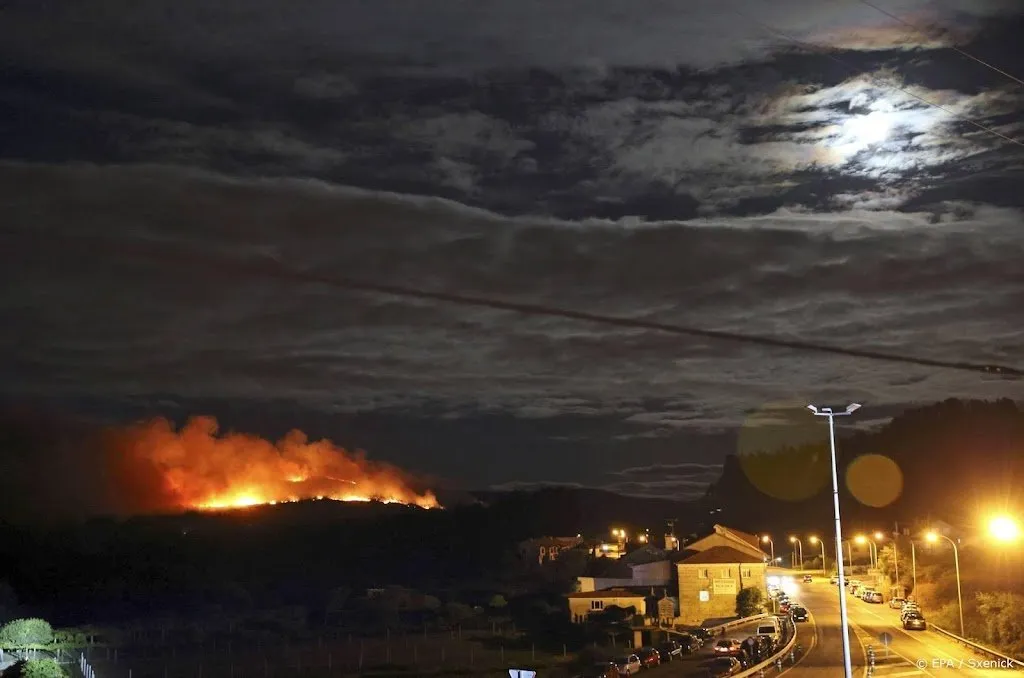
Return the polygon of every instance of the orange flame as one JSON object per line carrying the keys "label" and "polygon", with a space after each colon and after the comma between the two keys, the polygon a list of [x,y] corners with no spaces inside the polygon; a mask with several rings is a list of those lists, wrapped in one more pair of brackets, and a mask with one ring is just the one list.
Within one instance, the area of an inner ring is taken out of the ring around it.
{"label": "orange flame", "polygon": [[349,453],[326,440],[310,442],[302,431],[292,431],[276,444],[257,436],[239,433],[218,434],[217,420],[211,417],[194,417],[179,431],[166,419],[157,419],[132,427],[121,436],[121,449],[133,467],[140,462],[154,470],[167,502],[178,508],[210,510],[231,509],[312,499],[348,501],[399,503],[437,509],[439,505],[434,493],[418,494],[410,488],[407,476],[397,468],[383,463],[368,461],[362,452]]}

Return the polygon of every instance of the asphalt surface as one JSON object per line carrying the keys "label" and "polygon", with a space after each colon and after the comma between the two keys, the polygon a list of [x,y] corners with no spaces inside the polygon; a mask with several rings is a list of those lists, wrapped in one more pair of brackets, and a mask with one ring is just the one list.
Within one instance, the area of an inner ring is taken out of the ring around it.
{"label": "asphalt surface", "polygon": [[[681,658],[652,669],[649,673],[650,678],[688,678],[696,676],[705,676],[707,666],[714,657],[713,648],[719,637],[708,640],[698,652],[691,655],[685,655]],[[743,640],[755,632],[759,622],[753,622],[748,624],[741,625],[728,630],[725,637]],[[645,670],[644,674],[649,674]]]}
{"label": "asphalt surface", "polygon": [[[876,658],[872,678],[950,678],[954,676],[976,678],[1009,678],[1016,674],[1024,678],[1024,671],[998,667],[989,657],[976,654],[935,631],[904,631],[900,622],[900,610],[888,608],[888,604],[870,604],[848,595],[847,602],[851,633],[851,657],[855,678],[866,678],[867,646],[873,646]],[[839,609],[838,587],[821,577],[815,577],[813,584],[799,584],[799,590],[790,598],[806,606],[811,614],[809,622],[799,624],[799,642],[809,651],[794,667],[783,671],[787,678],[834,678],[843,676],[842,636]],[[883,636],[889,639],[888,648],[883,641]],[[926,620],[929,611],[923,610]]]}

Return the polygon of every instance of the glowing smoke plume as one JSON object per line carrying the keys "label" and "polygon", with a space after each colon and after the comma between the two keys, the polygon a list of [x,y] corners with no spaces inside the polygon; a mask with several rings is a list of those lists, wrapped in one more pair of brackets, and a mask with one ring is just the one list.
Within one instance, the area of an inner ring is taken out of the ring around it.
{"label": "glowing smoke plume", "polygon": [[257,436],[239,433],[218,434],[218,423],[213,417],[195,417],[178,431],[166,419],[157,419],[128,428],[117,435],[120,461],[130,477],[147,476],[149,484],[157,483],[164,508],[224,509],[316,498],[349,501],[384,501],[434,508],[440,506],[431,491],[419,495],[410,487],[408,477],[392,466],[367,460],[363,454],[347,452],[326,440],[310,442],[301,431],[292,431],[276,444]]}

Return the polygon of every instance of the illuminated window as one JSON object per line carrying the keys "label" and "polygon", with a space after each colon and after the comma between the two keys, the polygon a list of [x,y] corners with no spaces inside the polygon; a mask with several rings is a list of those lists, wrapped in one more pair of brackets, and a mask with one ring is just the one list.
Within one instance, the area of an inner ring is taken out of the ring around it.
{"label": "illuminated window", "polygon": [[600,600],[591,600],[591,610],[603,610],[604,606],[604,601]]}

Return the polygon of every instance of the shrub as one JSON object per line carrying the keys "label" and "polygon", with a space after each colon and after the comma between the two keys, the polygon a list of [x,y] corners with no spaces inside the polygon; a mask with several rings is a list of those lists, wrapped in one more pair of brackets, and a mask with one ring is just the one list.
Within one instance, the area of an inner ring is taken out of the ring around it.
{"label": "shrub", "polygon": [[42,619],[36,618],[16,619],[0,627],[0,646],[11,648],[22,648],[34,645],[47,645],[53,642],[54,636],[53,630],[49,623]]}
{"label": "shrub", "polygon": [[743,588],[736,594],[736,605],[735,609],[738,616],[743,617],[747,617],[758,614],[762,611],[762,596],[760,588]]}
{"label": "shrub", "polygon": [[22,665],[20,673],[21,678],[66,678],[67,675],[64,670],[56,660],[51,658],[29,660]]}

